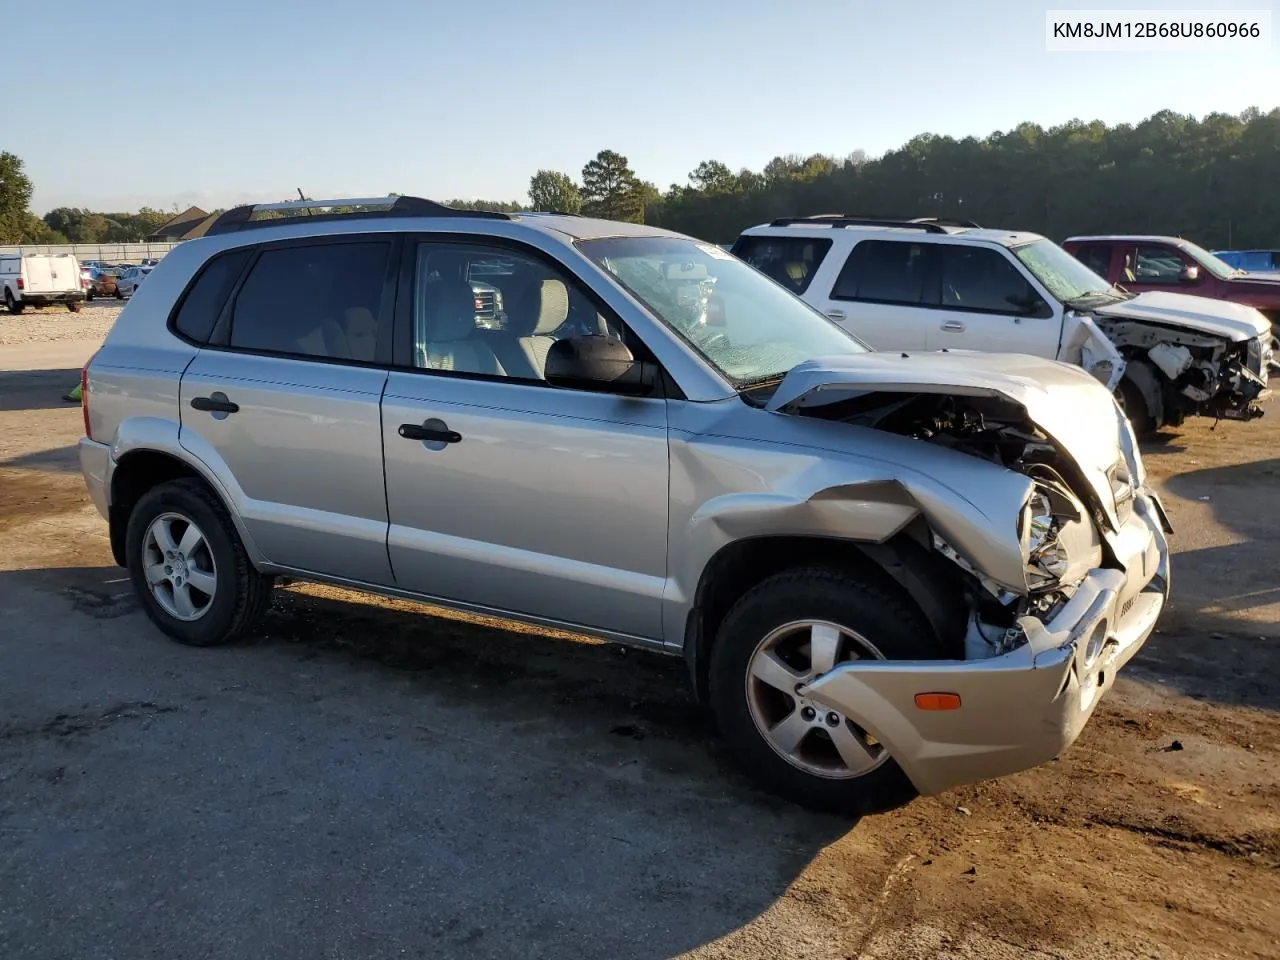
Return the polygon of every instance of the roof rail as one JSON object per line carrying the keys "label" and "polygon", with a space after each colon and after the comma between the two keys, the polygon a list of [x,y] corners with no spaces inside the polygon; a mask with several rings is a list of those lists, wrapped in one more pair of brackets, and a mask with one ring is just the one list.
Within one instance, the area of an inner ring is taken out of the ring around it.
{"label": "roof rail", "polygon": [[800,224],[828,225],[833,228],[843,228],[853,226],[866,226],[916,229],[931,233],[946,233],[947,231],[943,225],[928,221],[901,220],[842,216],[825,214],[811,217],[787,217],[775,219],[770,222],[770,226],[779,227]]}
{"label": "roof rail", "polygon": [[308,214],[307,219],[327,221],[353,219],[411,216],[432,217],[461,217],[495,219],[511,219],[506,213],[486,211],[461,210],[418,197],[408,196],[385,196],[387,197],[288,201],[237,206],[222,213],[204,234],[210,236],[232,233],[247,229],[281,225],[302,218],[295,216],[274,217],[254,219],[254,214],[263,211],[288,211],[300,213],[313,210],[340,207],[355,207],[366,208],[342,213]]}
{"label": "roof rail", "polygon": [[931,223],[946,227],[967,228],[980,229],[980,225],[975,222],[963,219],[943,217],[922,217],[913,219],[911,223]]}

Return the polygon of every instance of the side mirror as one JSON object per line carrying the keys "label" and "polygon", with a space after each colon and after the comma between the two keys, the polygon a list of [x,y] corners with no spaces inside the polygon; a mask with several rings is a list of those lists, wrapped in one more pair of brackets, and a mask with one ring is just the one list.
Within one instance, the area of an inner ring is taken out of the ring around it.
{"label": "side mirror", "polygon": [[1183,283],[1197,283],[1200,278],[1200,267],[1193,265],[1184,266],[1179,276],[1179,281]]}
{"label": "side mirror", "polygon": [[549,349],[544,370],[545,379],[553,386],[639,397],[651,395],[657,382],[657,370],[654,364],[636,360],[624,343],[612,337],[595,335],[570,337],[557,340]]}

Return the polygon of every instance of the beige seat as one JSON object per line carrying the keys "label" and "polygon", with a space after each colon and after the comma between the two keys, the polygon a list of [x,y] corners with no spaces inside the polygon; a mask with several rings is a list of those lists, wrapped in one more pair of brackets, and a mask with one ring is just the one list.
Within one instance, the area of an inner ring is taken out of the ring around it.
{"label": "beige seat", "polygon": [[352,307],[344,310],[345,335],[351,359],[366,362],[375,361],[378,329],[378,323],[371,310],[364,307]]}
{"label": "beige seat", "polygon": [[567,321],[569,310],[568,290],[562,281],[555,279],[545,279],[533,282],[515,292],[510,300],[505,303],[507,318],[506,334],[508,338],[514,336],[514,350],[510,350],[512,366],[518,363],[523,369],[519,375],[543,379],[548,351],[557,340],[553,333]]}
{"label": "beige seat", "polygon": [[419,366],[426,368],[478,374],[506,375],[489,345],[476,337],[474,294],[468,282],[452,278],[442,278],[425,286],[420,306]]}
{"label": "beige seat", "polygon": [[346,335],[340,325],[332,319],[325,319],[314,328],[296,340],[301,353],[312,356],[337,359],[346,359],[350,357],[349,347]]}

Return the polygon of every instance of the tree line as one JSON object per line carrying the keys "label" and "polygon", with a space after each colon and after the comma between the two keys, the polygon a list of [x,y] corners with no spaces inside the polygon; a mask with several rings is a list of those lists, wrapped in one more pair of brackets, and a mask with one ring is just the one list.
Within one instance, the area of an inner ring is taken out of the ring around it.
{"label": "tree line", "polygon": [[[760,170],[734,169],[714,158],[699,163],[683,184],[671,183],[665,191],[638,176],[625,156],[607,148],[588,161],[577,177],[563,171],[537,170],[530,179],[528,201],[453,200],[454,207],[512,212],[527,209],[579,214],[662,226],[715,242],[730,243],[744,227],[778,217],[837,212],[875,217],[947,216],[972,220],[983,225],[1031,231],[1059,240],[1076,233],[1125,232],[1182,235],[1210,248],[1280,248],[1280,108],[1264,113],[1253,107],[1238,116],[1216,113],[1201,119],[1164,110],[1137,124],[1109,125],[1077,120],[1047,129],[1029,122],[979,138],[923,134],[875,159],[858,151],[842,158],[822,154],[777,156]],[[21,196],[21,162],[8,153],[0,156],[0,242],[57,242],[43,237],[60,236],[68,240],[109,240],[141,229],[158,211],[114,215],[56,209],[40,219],[26,211],[31,189]],[[19,193],[13,193],[15,161]]]}

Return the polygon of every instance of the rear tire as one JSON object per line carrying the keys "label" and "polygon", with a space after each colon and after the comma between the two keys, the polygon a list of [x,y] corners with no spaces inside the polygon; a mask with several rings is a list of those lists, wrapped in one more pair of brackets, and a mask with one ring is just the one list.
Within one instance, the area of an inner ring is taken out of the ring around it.
{"label": "rear tire", "polygon": [[[806,702],[787,687],[794,680],[816,677],[845,660],[870,657],[892,660],[947,658],[920,610],[874,578],[852,571],[810,566],[772,576],[740,598],[721,624],[710,657],[710,702],[728,746],[742,766],[768,790],[806,807],[846,815],[860,815],[900,806],[916,796],[916,790],[884,747],[846,718]],[[798,728],[801,732],[793,748],[787,746]],[[781,663],[784,673],[773,671]]]}
{"label": "rear tire", "polygon": [[4,297],[5,306],[11,314],[18,315],[22,313],[25,308],[25,304],[15,300],[10,290],[6,290]]}
{"label": "rear tire", "polygon": [[136,595],[150,619],[171,638],[191,646],[209,646],[230,643],[248,631],[270,605],[273,578],[257,573],[224,506],[203,482],[191,478],[163,483],[144,494],[131,512],[126,533],[126,554],[129,573]]}

